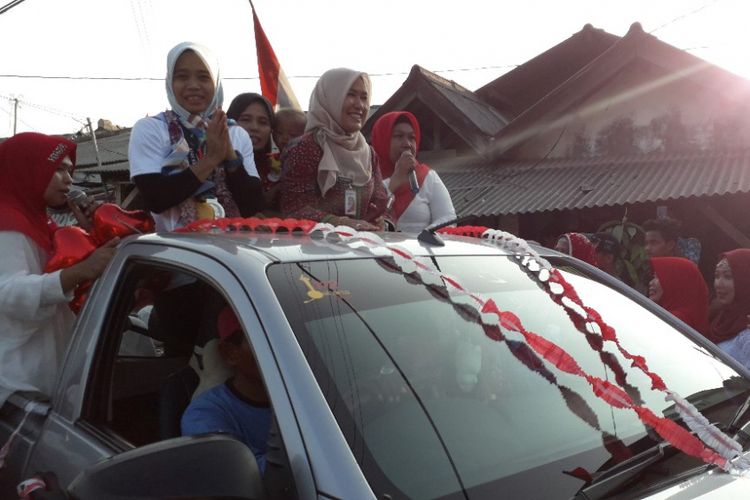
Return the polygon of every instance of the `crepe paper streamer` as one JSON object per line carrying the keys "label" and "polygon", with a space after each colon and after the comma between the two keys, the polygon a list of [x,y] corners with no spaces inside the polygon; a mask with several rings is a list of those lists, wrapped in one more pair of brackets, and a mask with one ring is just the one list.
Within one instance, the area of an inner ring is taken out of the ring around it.
{"label": "crepe paper streamer", "polygon": [[291,219],[262,219],[250,218],[199,221],[183,228],[180,232],[222,232],[262,230],[276,232],[281,228],[289,232],[297,231],[354,249],[361,249],[377,256],[391,256],[398,267],[404,274],[415,274],[425,284],[443,288],[451,302],[459,306],[468,307],[478,313],[483,324],[519,333],[534,352],[562,371],[585,379],[595,395],[615,408],[633,410],[642,422],[655,430],[664,440],[685,453],[716,465],[731,473],[741,474],[750,468],[750,463],[741,456],[741,446],[714,426],[690,403],[667,389],[661,377],[649,371],[645,358],[631,354],[620,344],[614,328],[605,323],[597,311],[584,305],[572,285],[525,241],[509,233],[480,226],[447,227],[440,230],[441,233],[478,237],[507,251],[549,295],[553,300],[564,308],[576,329],[586,334],[600,335],[602,340],[613,342],[624,357],[651,379],[652,389],[664,392],[667,398],[675,401],[675,407],[685,423],[696,435],[692,434],[672,420],[657,416],[650,410],[636,403],[622,388],[583,371],[573,357],[554,343],[524,328],[519,318],[510,312],[500,310],[495,303],[467,290],[454,278],[443,274],[427,259],[414,256],[406,249],[393,245],[386,245],[382,237],[370,232],[359,232],[349,227]]}
{"label": "crepe paper streamer", "polygon": [[[392,245],[388,245],[377,235],[367,232],[359,232],[349,227],[334,227],[330,224],[320,223],[311,231],[311,237],[319,236],[333,243],[341,243],[353,248],[388,250],[396,264],[405,274],[415,273],[425,284],[437,284],[442,282],[450,300],[455,304],[472,308],[479,314],[484,324],[498,325],[503,329],[520,333],[535,352],[562,371],[584,378],[590,385],[595,395],[614,407],[633,410],[643,423],[651,427],[665,440],[681,451],[732,472],[741,473],[749,467],[744,460],[731,461],[738,458],[741,447],[715,427],[706,427],[701,420],[702,416],[695,407],[686,401],[676,407],[686,424],[696,426],[693,430],[698,438],[668,418],[657,416],[647,408],[635,403],[625,391],[609,382],[590,375],[583,371],[572,356],[558,346],[544,338],[526,330],[515,315],[506,311],[500,311],[494,303],[464,289],[456,279],[442,274],[427,260],[413,256],[405,249]],[[549,282],[554,270],[546,260],[540,258],[526,242],[508,233],[486,229],[483,235],[491,231],[487,239],[512,252],[515,259],[537,276],[539,282]],[[569,293],[565,307],[570,310],[569,314],[584,318],[596,311],[584,307],[577,295]],[[735,443],[714,450],[706,446],[702,440],[710,438],[710,444],[725,443]],[[630,356],[638,361],[634,365],[647,372],[645,358]],[[667,390],[663,383],[654,385],[654,390]],[[614,329],[609,327],[608,333],[611,338],[617,338]],[[660,381],[659,376],[653,376],[651,381]],[[574,292],[574,288],[568,284],[570,292]],[[475,234],[479,232],[477,228],[472,230]],[[557,272],[558,280],[563,277]]]}
{"label": "crepe paper streamer", "polygon": [[[750,462],[742,456],[742,446],[713,425],[690,403],[668,389],[660,376],[650,371],[644,357],[631,354],[620,343],[614,328],[607,324],[596,310],[584,305],[573,286],[565,280],[561,273],[555,269],[523,240],[509,233],[480,226],[466,226],[464,227],[447,227],[440,230],[441,233],[476,237],[486,240],[515,255],[516,259],[521,258],[521,265],[530,271],[531,276],[536,275],[536,280],[554,301],[563,307],[576,328],[586,334],[598,334],[605,341],[613,342],[621,354],[652,380],[652,389],[665,393],[665,399],[674,401],[676,410],[686,425],[700,437],[702,441],[715,450],[727,460],[735,460],[735,468],[741,470],[750,469]],[[542,270],[546,270],[550,273],[546,276]]]}

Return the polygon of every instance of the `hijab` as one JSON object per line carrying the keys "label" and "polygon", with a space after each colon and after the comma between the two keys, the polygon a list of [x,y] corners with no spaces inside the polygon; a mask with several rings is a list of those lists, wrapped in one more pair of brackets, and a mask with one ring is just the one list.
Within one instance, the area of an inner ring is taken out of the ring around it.
{"label": "hijab", "polygon": [[[256,93],[242,93],[235,97],[232,101],[227,111],[227,117],[233,120],[237,121],[244,110],[250,105],[254,103],[260,103],[263,107],[267,114],[272,132],[275,126],[273,107],[268,99],[261,95]],[[270,160],[269,155],[272,149],[272,139],[270,135],[268,141],[265,147],[261,150],[254,152],[254,160],[260,174],[265,177],[268,177]]]}
{"label": "hijab", "polygon": [[353,186],[365,186],[372,178],[372,160],[370,148],[361,132],[349,134],[344,131],[339,122],[347,94],[357,79],[362,78],[368,93],[368,110],[371,93],[371,83],[368,74],[345,68],[337,68],[326,71],[317,82],[310,99],[306,132],[314,132],[316,140],[324,152],[318,167],[318,184],[323,197],[336,182],[339,176],[351,179]]}
{"label": "hijab", "polygon": [[569,254],[578,259],[586,262],[594,266],[597,266],[596,248],[587,237],[580,233],[564,233],[560,238],[566,238],[569,248]]}
{"label": "hijab", "polygon": [[[208,48],[192,42],[182,42],[171,49],[167,56],[167,70],[166,83],[167,97],[172,109],[164,114],[169,132],[172,149],[162,166],[162,172],[167,173],[180,169],[188,168],[192,161],[197,161],[198,156],[204,145],[208,120],[223,103],[223,88],[220,76],[218,60]],[[193,51],[208,69],[214,84],[214,95],[212,100],[204,111],[199,114],[192,114],[178,104],[173,88],[174,70],[180,56],[187,51]],[[217,169],[199,188],[195,194],[199,194],[214,191],[216,196],[228,217],[238,217],[241,213],[226,184],[224,169]],[[199,215],[198,205],[192,196],[179,204],[180,212],[178,224],[183,226],[198,219]]]}
{"label": "hijab", "polygon": [[[406,121],[412,126],[415,136],[416,150],[419,150],[421,135],[419,124],[416,118],[412,113],[404,111],[388,112],[380,117],[373,126],[371,136],[371,143],[378,157],[378,164],[384,179],[390,178],[395,170],[395,165],[391,160],[390,155],[393,130],[397,124]],[[392,211],[397,221],[417,194],[412,192],[408,184],[403,184],[394,193],[394,202]],[[423,163],[417,162],[415,169],[419,186],[423,185],[425,178],[429,172],[429,167]]]}
{"label": "hijab", "polygon": [[703,277],[698,268],[691,260],[680,257],[654,257],[649,260],[655,275],[658,279],[663,292],[658,304],[699,332],[705,335],[708,331],[708,309],[709,295],[708,288]]}
{"label": "hijab", "polygon": [[48,253],[52,253],[52,237],[54,225],[48,217],[44,195],[52,177],[65,157],[69,157],[75,164],[76,152],[76,144],[61,137],[53,137],[38,133],[28,132],[15,135],[0,144],[0,214],[0,231],[14,231],[22,233],[29,237]]}
{"label": "hijab", "polygon": [[[220,76],[218,60],[209,49],[199,44],[191,42],[182,42],[171,49],[168,54],[167,59],[167,67],[166,86],[168,102],[183,124],[191,128],[200,122],[206,122],[223,103],[223,88]],[[184,52],[189,50],[193,51],[201,60],[205,65],[212,77],[215,89],[213,98],[207,109],[198,115],[193,115],[188,111],[178,104],[173,88],[174,69],[179,58]]]}
{"label": "hijab", "polygon": [[711,323],[708,338],[716,343],[731,339],[747,328],[748,324],[747,316],[750,312],[750,249],[740,248],[719,255],[719,260],[726,259],[731,270],[734,284],[734,301],[721,309]]}

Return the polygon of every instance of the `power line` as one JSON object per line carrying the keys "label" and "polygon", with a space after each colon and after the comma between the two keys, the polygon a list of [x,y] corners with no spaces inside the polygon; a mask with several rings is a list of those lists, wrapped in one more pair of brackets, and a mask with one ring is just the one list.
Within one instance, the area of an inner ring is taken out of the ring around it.
{"label": "power line", "polygon": [[[118,77],[96,76],[48,75],[0,74],[0,78],[41,79],[64,80],[81,80],[104,81],[164,81],[164,77]],[[507,64],[509,65],[485,66],[466,68],[457,68],[437,70],[430,70],[434,73],[464,72],[497,69],[514,68],[520,65],[517,64]],[[371,77],[398,76],[408,75],[408,72],[393,72],[367,73]],[[321,75],[287,75],[287,79],[319,79]],[[258,80],[260,77],[222,77],[222,80]]]}
{"label": "power line", "polygon": [[2,14],[6,12],[20,4],[26,0],[14,0],[10,2],[1,7],[0,8],[0,14]]}
{"label": "power line", "polygon": [[705,9],[715,3],[719,0],[713,0],[704,4],[698,8],[688,12],[676,17],[665,23],[655,28],[648,33],[651,34],[678,21],[680,21]]}
{"label": "power line", "polygon": [[49,107],[33,103],[17,98],[12,98],[4,95],[0,95],[0,99],[4,99],[10,102],[17,102],[25,107],[31,108],[70,119],[80,124],[85,124],[82,118],[72,113]]}

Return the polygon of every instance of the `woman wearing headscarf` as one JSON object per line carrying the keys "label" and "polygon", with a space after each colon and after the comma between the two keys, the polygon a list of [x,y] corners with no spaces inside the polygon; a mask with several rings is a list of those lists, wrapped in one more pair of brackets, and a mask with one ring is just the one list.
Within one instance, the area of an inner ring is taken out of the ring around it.
{"label": "woman wearing headscarf", "polygon": [[707,337],[718,346],[745,366],[750,369],[750,328],[748,328],[748,315],[750,315],[750,249],[743,248],[733,250],[720,255],[715,271],[714,279],[715,299],[718,304],[718,310],[712,319]]}
{"label": "woman wearing headscarf", "polygon": [[650,261],[653,272],[653,278],[649,281],[648,290],[649,298],[699,332],[705,335],[708,331],[708,305],[709,297],[708,288],[697,266],[690,260],[679,257],[652,257]]}
{"label": "woman wearing headscarf", "polygon": [[[437,174],[426,165],[417,161],[416,156],[419,147],[421,136],[419,124],[415,116],[409,112],[399,111],[385,114],[376,121],[372,129],[371,142],[379,160],[380,169],[387,188],[394,197],[390,213],[397,230],[407,232],[418,233],[427,227],[454,220],[456,215],[449,193]],[[418,184],[412,187],[407,178],[413,170]]]}
{"label": "woman wearing headscarf", "polygon": [[272,133],[275,125],[273,108],[269,100],[257,93],[243,93],[233,99],[227,111],[227,117],[236,121],[238,125],[246,130],[251,138],[254,152],[254,161],[261,181],[266,209],[279,212],[279,203],[281,171],[281,163],[277,161],[272,161]]}
{"label": "woman wearing headscarf", "polygon": [[221,109],[223,94],[217,59],[204,47],[190,42],[183,42],[170,50],[167,59],[166,90],[171,109],[155,116],[140,119],[133,128],[128,149],[131,178],[139,190],[148,209],[153,213],[157,231],[170,231],[203,218],[251,216],[263,208],[260,182],[254,162],[253,147],[247,132],[239,126],[229,126],[226,115]]}
{"label": "woman wearing headscarf", "polygon": [[76,145],[66,139],[35,133],[22,133],[0,143],[0,250],[4,258],[0,259],[0,384],[0,407],[14,391],[38,391],[51,396],[57,373],[75,317],[68,306],[76,286],[99,276],[113,255],[118,241],[114,239],[95,251],[85,260],[57,272],[45,273],[44,269],[53,251],[53,235],[56,228],[47,213],[47,207],[64,205],[72,183],[71,175],[76,155]]}
{"label": "woman wearing headscarf", "polygon": [[555,246],[555,250],[572,256],[578,259],[588,263],[593,266],[597,266],[596,248],[586,236],[580,233],[570,232],[572,233],[566,233],[560,236]]}
{"label": "woman wearing headscarf", "polygon": [[386,209],[388,196],[382,180],[377,158],[360,131],[367,117],[371,93],[370,79],[367,74],[349,69],[339,68],[326,71],[318,81],[311,96],[306,133],[295,146],[289,148],[284,169],[286,173],[282,179],[281,209],[285,216],[328,222],[334,225],[346,225],[358,230],[377,230],[382,228],[382,216]]}

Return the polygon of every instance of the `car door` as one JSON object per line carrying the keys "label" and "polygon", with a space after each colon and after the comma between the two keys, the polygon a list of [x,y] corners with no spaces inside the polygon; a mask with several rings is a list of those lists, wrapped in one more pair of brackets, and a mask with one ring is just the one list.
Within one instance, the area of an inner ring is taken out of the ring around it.
{"label": "car door", "polygon": [[[136,242],[125,246],[119,253],[113,269],[98,285],[90,299],[78,328],[82,329],[71,344],[52,410],[25,469],[27,477],[38,471],[55,471],[62,485],[68,485],[83,468],[99,460],[136,447],[171,437],[164,430],[163,389],[169,378],[201,363],[200,349],[212,335],[206,321],[207,310],[220,301],[234,309],[248,338],[268,391],[274,412],[292,413],[281,375],[247,290],[228,267],[206,254],[168,246]],[[292,418],[283,418],[276,429],[276,443],[295,458],[294,475],[300,497],[308,497],[312,479],[301,438]]]}

